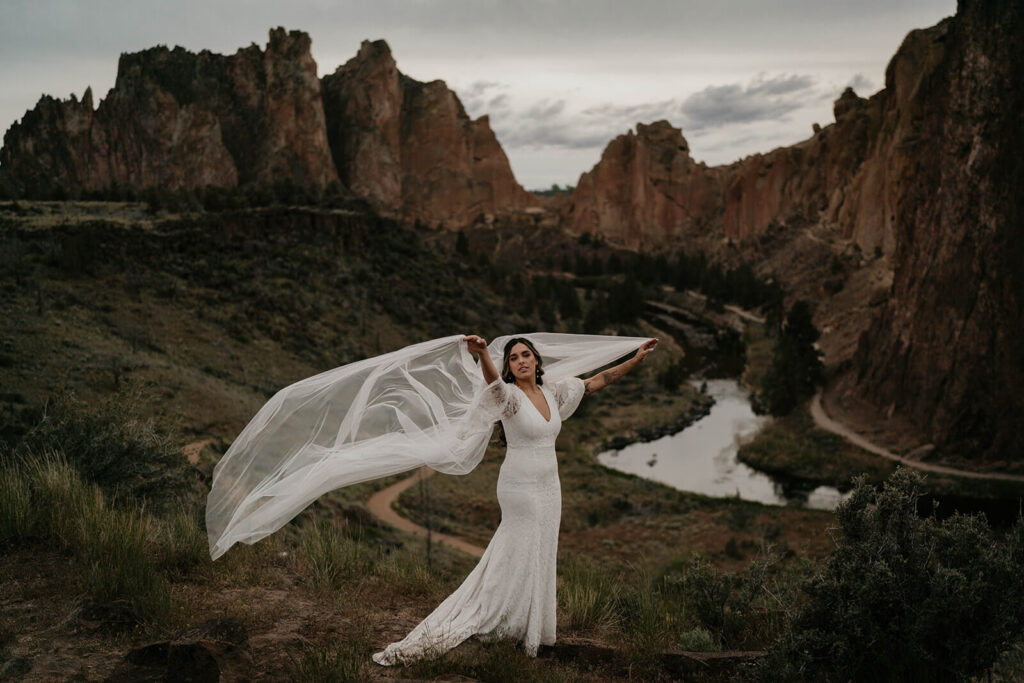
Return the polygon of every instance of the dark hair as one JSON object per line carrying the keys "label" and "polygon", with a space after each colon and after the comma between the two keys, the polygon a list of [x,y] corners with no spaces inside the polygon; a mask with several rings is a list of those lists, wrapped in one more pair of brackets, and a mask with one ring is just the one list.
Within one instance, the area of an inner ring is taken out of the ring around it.
{"label": "dark hair", "polygon": [[529,339],[521,337],[516,337],[507,342],[504,349],[503,364],[501,372],[501,377],[506,383],[510,383],[514,382],[514,375],[511,370],[509,360],[511,351],[514,346],[519,343],[525,344],[533,354],[537,361],[537,374],[536,381],[538,385],[542,385],[543,381],[541,377],[544,373],[543,367],[543,359]]}

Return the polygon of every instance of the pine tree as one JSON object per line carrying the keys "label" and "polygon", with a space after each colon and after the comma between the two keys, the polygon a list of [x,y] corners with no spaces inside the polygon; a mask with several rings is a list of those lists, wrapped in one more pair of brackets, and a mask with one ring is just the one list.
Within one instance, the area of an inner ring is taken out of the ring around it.
{"label": "pine tree", "polygon": [[811,306],[805,301],[801,300],[794,303],[787,315],[786,322],[779,335],[771,366],[765,376],[762,386],[762,395],[769,412],[776,416],[788,414],[803,400],[811,396],[819,385],[823,382],[824,374],[820,351],[814,345],[821,333],[813,326]]}

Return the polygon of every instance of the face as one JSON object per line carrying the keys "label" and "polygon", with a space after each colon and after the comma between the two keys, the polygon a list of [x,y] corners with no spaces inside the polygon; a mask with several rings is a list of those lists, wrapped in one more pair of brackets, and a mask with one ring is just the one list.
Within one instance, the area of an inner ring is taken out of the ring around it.
{"label": "face", "polygon": [[536,357],[529,348],[528,346],[520,342],[513,346],[510,352],[509,359],[509,367],[515,378],[521,380],[528,380],[535,375],[535,369],[537,365]]}

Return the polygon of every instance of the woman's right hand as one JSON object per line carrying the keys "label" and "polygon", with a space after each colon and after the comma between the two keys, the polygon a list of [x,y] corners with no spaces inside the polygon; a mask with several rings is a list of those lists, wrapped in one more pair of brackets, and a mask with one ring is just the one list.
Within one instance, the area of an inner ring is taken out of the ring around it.
{"label": "woman's right hand", "polygon": [[468,350],[472,353],[479,355],[487,351],[487,343],[485,339],[477,335],[466,335],[462,339],[467,342]]}

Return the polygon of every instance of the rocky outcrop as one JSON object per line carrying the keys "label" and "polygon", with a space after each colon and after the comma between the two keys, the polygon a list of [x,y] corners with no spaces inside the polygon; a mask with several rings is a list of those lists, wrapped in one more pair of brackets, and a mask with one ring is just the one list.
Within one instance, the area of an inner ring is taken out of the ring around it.
{"label": "rocky outcrop", "polygon": [[507,159],[485,116],[472,122],[455,93],[443,81],[419,82],[400,73],[385,41],[365,41],[355,57],[322,80],[331,147],[342,181],[381,210],[433,226],[461,227],[482,216],[525,210],[538,202],[516,182]]}
{"label": "rocky outcrop", "polygon": [[115,85],[95,111],[89,89],[80,103],[74,97],[64,102],[45,97],[5,134],[0,160],[6,174],[23,188],[44,193],[49,187],[70,190],[100,190],[114,186],[182,188],[210,185],[223,186],[288,180],[300,184],[326,185],[338,179],[328,145],[319,84],[307,34],[274,29],[265,52],[254,45],[228,56],[160,47],[121,56]]}
{"label": "rocky outcrop", "polygon": [[[911,34],[887,71],[887,86],[902,107],[903,119],[893,135],[889,180],[893,198],[890,210],[895,229],[894,279],[889,300],[860,341],[854,360],[858,390],[886,411],[907,415],[949,454],[992,460],[1020,458],[1024,445],[1019,416],[1024,415],[1024,271],[1024,237],[1021,192],[1024,182],[1024,93],[1018,85],[1024,80],[1024,54],[1015,41],[1024,31],[1024,6],[1014,0],[961,0],[956,17],[927,32]],[[912,91],[900,85],[909,82],[916,86]]]}
{"label": "rocky outcrop", "polygon": [[911,31],[887,67],[885,88],[866,100],[848,89],[834,104],[835,121],[804,142],[724,166],[697,170],[682,145],[674,153],[669,148],[682,134],[652,142],[645,126],[610,143],[597,166],[582,176],[567,210],[567,224],[578,232],[597,230],[614,240],[633,246],[662,245],[712,234],[741,240],[758,237],[775,226],[823,229],[858,246],[862,253],[884,255],[894,271],[888,298],[857,303],[858,311],[879,306],[874,319],[867,318],[851,364],[856,393],[879,408],[879,419],[894,415],[911,423],[948,454],[996,461],[1024,454],[1024,436],[1017,417],[1023,414],[1024,349],[1024,243],[1020,200],[1024,179],[1024,52],[1014,47],[1024,28],[1024,6],[1011,0],[960,0],[957,15],[927,29]]}
{"label": "rocky outcrop", "polygon": [[[911,32],[889,66],[886,88],[866,100],[849,88],[834,103],[835,123],[816,129],[814,135],[801,143],[748,157],[734,164],[708,168],[691,160],[681,132],[662,121],[648,126],[638,124],[637,133],[618,137],[609,144],[597,166],[581,176],[566,213],[568,225],[577,232],[596,231],[629,246],[666,245],[682,237],[715,232],[734,239],[756,237],[774,225],[824,223],[869,254],[877,249],[888,256],[895,251],[896,237],[894,218],[901,178],[913,163],[915,132],[922,117],[942,114],[922,112],[917,97],[941,55],[938,46],[948,27],[948,20],[933,28]],[[649,134],[657,126],[659,136]]]}
{"label": "rocky outcrop", "polygon": [[341,181],[357,194],[380,206],[397,207],[401,205],[402,191],[401,141],[400,128],[403,90],[400,83],[400,73],[385,41],[364,41],[357,55],[322,80],[325,111],[327,115],[327,132],[331,150]]}
{"label": "rocky outcrop", "polygon": [[229,56],[160,47],[121,57],[115,86],[95,110],[91,91],[63,102],[46,96],[6,133],[0,156],[0,192],[51,197],[119,187],[181,188],[285,183],[325,186],[339,180],[382,213],[433,226],[462,227],[482,217],[512,213],[538,206],[538,200],[517,184],[507,158],[485,117],[471,121],[455,93],[441,81],[422,83],[400,73],[385,41],[364,42],[356,56],[320,82],[307,34],[274,29],[265,52],[254,45]]}
{"label": "rocky outcrop", "polygon": [[707,229],[707,222],[721,214],[721,174],[693,161],[680,129],[672,127],[666,120],[647,125],[639,123],[635,134],[631,131],[614,139],[605,149],[599,163],[580,178],[565,211],[566,223],[577,233],[601,233],[613,241],[632,246],[650,246],[668,243],[695,228]]}
{"label": "rocky outcrop", "polygon": [[834,105],[836,123],[819,130],[809,140],[764,154],[756,154],[728,166],[708,167],[692,160],[682,132],[664,121],[637,125],[637,133],[619,136],[607,146],[598,165],[581,176],[565,212],[568,226],[576,232],[600,232],[613,241],[636,247],[667,245],[688,237],[716,232],[734,240],[758,236],[774,224],[827,221],[867,252],[879,247],[888,254],[895,246],[886,203],[859,202],[861,193],[876,197],[887,187],[888,165],[865,165],[880,127],[884,95],[865,100],[848,88]]}

